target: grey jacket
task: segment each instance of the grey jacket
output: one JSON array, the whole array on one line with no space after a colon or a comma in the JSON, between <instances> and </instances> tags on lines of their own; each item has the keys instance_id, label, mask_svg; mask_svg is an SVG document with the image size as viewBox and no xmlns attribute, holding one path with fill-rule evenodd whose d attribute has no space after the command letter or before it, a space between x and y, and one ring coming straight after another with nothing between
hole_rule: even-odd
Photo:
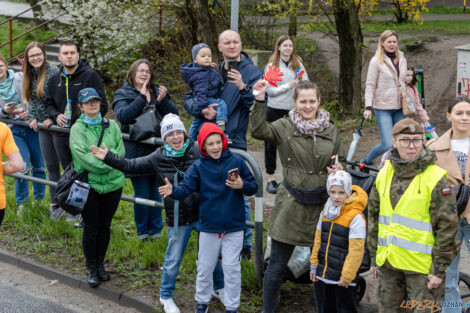
<instances>
[{"instance_id":1,"label":"grey jacket","mask_svg":"<svg viewBox=\"0 0 470 313\"><path fill-rule=\"evenodd\" d=\"M284 75L280 77L283 81L277 82L278 88L268 84L267 92L268 96L267 106L275 109L290 110L293 106L293 102L294 88L290 88L289 82L296 79L296 73L297 69L293 69L290 63L288 68L284 62L280 59L279 66L280 71ZM308 76L305 71L300 80L309 80ZM273 64L269 63L264 70L266 74L268 67ZM305 69L304 65L300 63L301 68Z\"/></svg>"},{"instance_id":2,"label":"grey jacket","mask_svg":"<svg viewBox=\"0 0 470 313\"><path fill-rule=\"evenodd\" d=\"M15 73L11 70L9 70L8 73L10 76L13 72L13 84L16 91L21 104L22 104L23 108L25 112L28 112L28 107L29 109L28 103L25 103L24 100L22 88L23 74L22 72L17 72ZM9 114L4 114L2 109L4 108L5 104L5 103L0 97L0 118L9 118Z\"/></svg>"}]
</instances>

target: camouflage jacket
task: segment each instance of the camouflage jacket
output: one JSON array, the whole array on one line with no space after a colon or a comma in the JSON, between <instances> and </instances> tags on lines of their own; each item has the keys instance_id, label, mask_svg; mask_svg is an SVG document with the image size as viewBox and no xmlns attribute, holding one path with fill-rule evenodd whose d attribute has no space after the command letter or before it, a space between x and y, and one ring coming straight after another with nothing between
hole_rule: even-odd
<instances>
[{"instance_id":1,"label":"camouflage jacket","mask_svg":"<svg viewBox=\"0 0 470 313\"><path fill-rule=\"evenodd\" d=\"M432 227L435 240L435 245L432 251L433 263L430 270L430 274L443 278L447 268L457 254L460 247L460 243L457 237L458 223L455 195L445 175L438 183L432 192L429 210L430 210ZM404 161L399 158L397 149L392 149L390 156L391 163L395 172L391 186L390 195L392 207L395 207L414 177L425 170L427 166L434 163L436 159L435 154L429 150L423 148L418 157L411 161ZM377 248L379 209L380 211L380 200L375 183L369 196L368 213L368 243L372 264L372 266L376 266L375 260ZM443 195L443 189L450 188L451 194Z\"/></svg>"}]
</instances>

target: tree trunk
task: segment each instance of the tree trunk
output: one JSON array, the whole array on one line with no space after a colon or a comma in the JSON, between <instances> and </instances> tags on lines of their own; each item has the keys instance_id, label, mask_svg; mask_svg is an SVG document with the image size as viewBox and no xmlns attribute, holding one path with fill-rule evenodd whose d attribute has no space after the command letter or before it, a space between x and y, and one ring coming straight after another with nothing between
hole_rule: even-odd
<instances>
[{"instance_id":1,"label":"tree trunk","mask_svg":"<svg viewBox=\"0 0 470 313\"><path fill-rule=\"evenodd\" d=\"M292 38L296 37L297 33L297 17L295 13L292 13L289 18L289 29L288 33L291 38Z\"/></svg>"},{"instance_id":2,"label":"tree trunk","mask_svg":"<svg viewBox=\"0 0 470 313\"><path fill-rule=\"evenodd\" d=\"M192 9L192 5L191 0L185 0L185 5L186 11L190 21L190 31L192 44L195 45L198 43L197 34L197 22L194 13Z\"/></svg>"},{"instance_id":3,"label":"tree trunk","mask_svg":"<svg viewBox=\"0 0 470 313\"><path fill-rule=\"evenodd\" d=\"M211 48L212 52L212 57L218 58L218 49L216 49L218 42L218 36L216 28L215 22L210 13L208 0L197 0L199 7L199 19L200 33L204 43L208 44Z\"/></svg>"},{"instance_id":4,"label":"tree trunk","mask_svg":"<svg viewBox=\"0 0 470 313\"><path fill-rule=\"evenodd\" d=\"M334 0L334 12L336 28L339 40L340 58L339 96L340 113L347 113L358 114L362 106L362 88L361 84L362 62L362 51L363 37L357 9L354 0Z\"/></svg>"},{"instance_id":5,"label":"tree trunk","mask_svg":"<svg viewBox=\"0 0 470 313\"><path fill-rule=\"evenodd\" d=\"M37 6L39 7L33 8L33 14L36 19L38 17L42 14L40 6ZM39 0L27 0L27 3L32 7L39 3L41 1Z\"/></svg>"}]
</instances>

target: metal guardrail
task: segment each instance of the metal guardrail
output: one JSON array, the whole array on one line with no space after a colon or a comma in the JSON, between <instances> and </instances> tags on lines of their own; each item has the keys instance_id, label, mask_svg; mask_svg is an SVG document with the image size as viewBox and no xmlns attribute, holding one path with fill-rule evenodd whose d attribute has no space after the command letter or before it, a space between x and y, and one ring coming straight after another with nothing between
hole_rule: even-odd
<instances>
[{"instance_id":1,"label":"metal guardrail","mask_svg":"<svg viewBox=\"0 0 470 313\"><path fill-rule=\"evenodd\" d=\"M0 48L8 44L9 44L9 58L8 63L12 62L13 60L17 60L22 66L23 62L20 58L24 53L24 52L16 56L13 56L13 41L14 41L29 33L30 33L39 28L50 23L60 17L67 13L64 12L32 28L13 38L13 20L23 14L41 5L37 4L30 8L21 12L18 14L1 22L0 21L0 26L8 22L9 24L9 40L1 44L0 43ZM51 41L57 38L59 36L56 36L44 42L46 43Z\"/></svg>"},{"instance_id":2,"label":"metal guardrail","mask_svg":"<svg viewBox=\"0 0 470 313\"><path fill-rule=\"evenodd\" d=\"M136 198L129 196L125 195L121 195L121 200L129 202L131 202L148 206L158 208L163 208L164 204L161 202L135 197ZM57 184L57 182L50 181L45 179L37 178L32 176L21 174L15 173L13 174L5 174L3 175L8 176L23 180L32 181L30 182L37 183L47 185L55 187Z\"/></svg>"},{"instance_id":3,"label":"metal guardrail","mask_svg":"<svg viewBox=\"0 0 470 313\"><path fill-rule=\"evenodd\" d=\"M246 221L247 226L255 229L255 244L254 248L255 252L255 277L261 283L263 279L263 222L263 182L261 170L254 157L246 151L239 149L231 148L230 150L244 159L251 168L259 189L255 195L255 222ZM155 207L163 207L163 204L158 202L146 199L129 197L131 196L122 195L121 200L142 204ZM55 182L41 179L30 176L19 174L11 174L10 176L17 178L54 186ZM70 133L70 128L65 128L53 125L48 128L44 127L43 123L38 123L38 128L41 129L55 132L66 133ZM0 119L0 122L15 125L26 127L30 127L27 121L7 119ZM148 144L159 146L163 145L161 138L153 137L138 142ZM122 133L122 140L131 141L129 134Z\"/></svg>"}]
</instances>

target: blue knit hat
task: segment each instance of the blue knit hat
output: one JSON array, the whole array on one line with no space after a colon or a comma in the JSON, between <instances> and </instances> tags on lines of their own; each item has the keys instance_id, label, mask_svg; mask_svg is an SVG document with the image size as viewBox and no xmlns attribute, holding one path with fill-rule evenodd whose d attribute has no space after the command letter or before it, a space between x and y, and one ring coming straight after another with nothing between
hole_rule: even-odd
<instances>
[{"instance_id":1,"label":"blue knit hat","mask_svg":"<svg viewBox=\"0 0 470 313\"><path fill-rule=\"evenodd\" d=\"M192 51L192 60L194 60L197 54L200 50L200 49L205 48L209 48L210 50L210 48L207 44L203 43L199 43L199 44L193 46Z\"/></svg>"}]
</instances>

